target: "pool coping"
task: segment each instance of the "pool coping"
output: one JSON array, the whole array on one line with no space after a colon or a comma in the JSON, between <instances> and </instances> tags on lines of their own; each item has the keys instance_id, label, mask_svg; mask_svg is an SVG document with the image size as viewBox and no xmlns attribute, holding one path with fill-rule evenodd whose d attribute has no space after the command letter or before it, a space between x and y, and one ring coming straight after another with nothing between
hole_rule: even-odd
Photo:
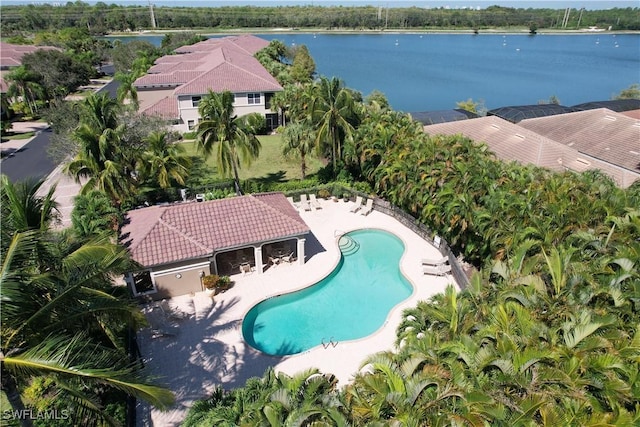
<instances>
[{"instance_id":1,"label":"pool coping","mask_svg":"<svg viewBox=\"0 0 640 427\"><path fill-rule=\"evenodd\" d=\"M230 290L215 296L215 303L204 291L167 300L173 307L189 315L175 325L178 334L154 338L149 328L138 332L138 342L144 363L147 369L176 394L176 406L165 412L138 403L138 425L180 426L193 401L207 397L218 384L227 389L243 386L249 378L263 375L265 369L269 367L289 375L311 368L335 375L340 387L350 383L366 364L366 359L377 352L394 350L397 339L396 331L402 320L402 311L445 290L450 283L460 289L453 276L431 276L423 274L420 259L439 256L440 252L431 244L394 218L375 210L366 216L350 213L353 202L335 203L319 199L323 209L300 213L312 232L306 243L315 249L308 251L305 264L287 264L270 269L261 274L254 272L245 276L231 276L236 283ZM339 342L336 347L323 348L322 344L297 354L282 356L269 355L251 347L242 335L242 320L248 311L268 295L277 296L309 287L328 275L335 268L341 257L336 231L349 232L369 228L390 232L401 240L406 249L399 262L400 271L413 287L411 295L391 308L382 326L372 334L353 340ZM301 286L301 279L307 279Z\"/></svg>"},{"instance_id":2,"label":"pool coping","mask_svg":"<svg viewBox=\"0 0 640 427\"><path fill-rule=\"evenodd\" d=\"M335 236L334 242L338 250L338 257L329 269L327 273L313 283L294 288L286 292L282 292L270 295L251 305L249 309L244 312L241 318L240 331L242 338L245 343L256 351L266 356L270 356L276 358L290 358L306 354L321 347L324 349L324 344L319 344L303 351L298 353L285 355L275 355L267 353L251 345L246 339L242 330L242 325L247 315L253 308L267 300L290 294L308 289L316 285L331 275L335 270L344 256L339 246L339 241L342 236L356 231L369 230L373 230L382 231L390 234L401 241L403 245L403 251L401 256L398 261L398 269L411 286L412 290L411 294L390 308L383 323L373 332L363 337L342 341L342 343L356 343L360 341L368 339L381 332L383 328L387 325L391 316L399 305L410 299L417 293L417 285L403 269L402 262L408 252L408 244L403 237L398 235L392 231L378 227L360 227L346 231L340 230L341 234ZM425 239L425 243L428 243Z\"/></svg>"}]
</instances>

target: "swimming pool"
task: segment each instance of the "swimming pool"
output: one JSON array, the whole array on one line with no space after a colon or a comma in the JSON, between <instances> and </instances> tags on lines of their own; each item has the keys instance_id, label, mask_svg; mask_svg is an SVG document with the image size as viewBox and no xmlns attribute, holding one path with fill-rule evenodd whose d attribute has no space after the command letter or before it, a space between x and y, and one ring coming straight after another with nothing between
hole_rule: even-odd
<instances>
[{"instance_id":1,"label":"swimming pool","mask_svg":"<svg viewBox=\"0 0 640 427\"><path fill-rule=\"evenodd\" d=\"M305 289L271 298L259 303L249 310L243 321L242 330L244 338L253 347L270 355L287 355L299 353L324 343L357 339L370 335L383 325L391 309L412 294L414 288L402 274L399 268L399 262L404 250L404 245L398 237L386 231L369 229L350 232L339 239L342 257L335 269L321 281Z\"/></svg>"}]
</instances>

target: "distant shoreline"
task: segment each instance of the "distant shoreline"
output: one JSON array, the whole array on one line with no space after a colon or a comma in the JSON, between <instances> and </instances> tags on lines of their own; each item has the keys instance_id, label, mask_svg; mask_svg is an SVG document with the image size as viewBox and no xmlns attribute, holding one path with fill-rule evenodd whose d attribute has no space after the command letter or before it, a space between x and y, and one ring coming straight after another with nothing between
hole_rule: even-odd
<instances>
[{"instance_id":1,"label":"distant shoreline","mask_svg":"<svg viewBox=\"0 0 640 427\"><path fill-rule=\"evenodd\" d=\"M200 29L182 29L148 30L136 32L115 32L109 33L105 36L120 37L161 36L166 34L184 32L192 32L206 36L244 34L422 34L473 35L530 35L528 28L513 29L492 29L478 30L477 33L470 29L460 30L442 30L432 29L420 30L414 29L406 30L398 29L376 30L323 29L305 28L298 29L290 28L254 28L248 29L244 28L236 29L215 30L210 28ZM604 34L608 35L621 34L640 34L640 31L604 30L593 31L587 30L563 30L543 29L537 31L536 35L593 35Z\"/></svg>"}]
</instances>

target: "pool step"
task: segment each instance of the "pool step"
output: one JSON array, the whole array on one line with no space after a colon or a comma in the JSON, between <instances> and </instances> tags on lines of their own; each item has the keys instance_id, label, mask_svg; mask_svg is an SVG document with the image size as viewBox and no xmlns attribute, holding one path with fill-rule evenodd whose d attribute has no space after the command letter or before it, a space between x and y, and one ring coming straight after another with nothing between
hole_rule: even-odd
<instances>
[{"instance_id":1,"label":"pool step","mask_svg":"<svg viewBox=\"0 0 640 427\"><path fill-rule=\"evenodd\" d=\"M341 251L343 255L350 255L358 251L360 247L359 243L352 238L347 235L342 235L339 240L339 246Z\"/></svg>"}]
</instances>

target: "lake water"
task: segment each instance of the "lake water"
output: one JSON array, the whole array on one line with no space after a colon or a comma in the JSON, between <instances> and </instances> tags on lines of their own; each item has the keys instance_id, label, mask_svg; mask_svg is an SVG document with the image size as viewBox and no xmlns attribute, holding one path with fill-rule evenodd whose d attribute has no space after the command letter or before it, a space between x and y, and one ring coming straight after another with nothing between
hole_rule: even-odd
<instances>
[{"instance_id":1,"label":"lake water","mask_svg":"<svg viewBox=\"0 0 640 427\"><path fill-rule=\"evenodd\" d=\"M336 76L344 80L347 86L362 92L365 96L375 89L384 93L394 109L402 111L426 111L456 108L456 102L470 99L483 102L488 109L504 106L534 104L554 96L564 105L569 106L590 101L608 100L615 94L635 83L640 83L640 35L634 34L529 35L465 34L318 34L295 33L258 35L268 40L279 39L289 46L305 44L315 60L318 73L329 77ZM159 46L162 36L147 36L143 38Z\"/></svg>"}]
</instances>

